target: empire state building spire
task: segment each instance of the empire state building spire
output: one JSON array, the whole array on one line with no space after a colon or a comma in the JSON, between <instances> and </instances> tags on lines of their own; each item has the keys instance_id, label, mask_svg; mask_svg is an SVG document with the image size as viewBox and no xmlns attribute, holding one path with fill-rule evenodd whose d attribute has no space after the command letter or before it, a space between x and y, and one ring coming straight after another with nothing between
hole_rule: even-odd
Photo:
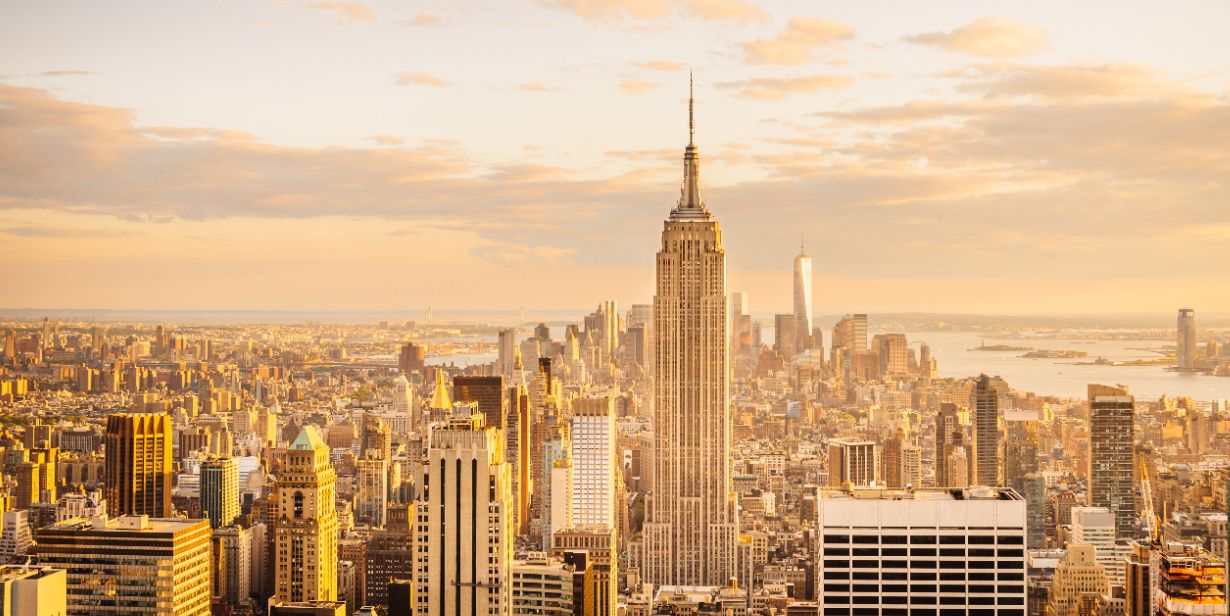
<instances>
[{"instance_id":1,"label":"empire state building spire","mask_svg":"<svg viewBox=\"0 0 1230 616\"><path fill-rule=\"evenodd\" d=\"M700 194L699 163L698 151L694 141L695 126L694 121L694 108L693 81L690 74L689 79L689 141L684 154L684 177L682 182L680 198L676 208L672 211L670 216L671 220L692 219L710 219L711 215L706 209Z\"/></svg>"}]
</instances>

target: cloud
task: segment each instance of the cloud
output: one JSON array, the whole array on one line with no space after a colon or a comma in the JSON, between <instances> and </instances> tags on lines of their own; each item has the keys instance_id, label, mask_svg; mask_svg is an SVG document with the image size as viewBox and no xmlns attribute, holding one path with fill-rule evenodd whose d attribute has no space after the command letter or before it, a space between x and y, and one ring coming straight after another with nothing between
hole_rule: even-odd
<instances>
[{"instance_id":1,"label":"cloud","mask_svg":"<svg viewBox=\"0 0 1230 616\"><path fill-rule=\"evenodd\" d=\"M1184 96L1188 89L1183 84L1168 80L1156 70L1143 65L1127 63L1113 63L1097 65L1032 66L1028 65L981 65L970 67L960 73L960 77L966 80L958 89L965 92L980 93L990 97L1005 97L1028 96L1051 99L1107 98L1132 98Z\"/></svg>"},{"instance_id":2,"label":"cloud","mask_svg":"<svg viewBox=\"0 0 1230 616\"><path fill-rule=\"evenodd\" d=\"M404 143L404 139L394 136L386 134L379 134L371 137L369 139L376 143L383 145L401 145Z\"/></svg>"},{"instance_id":3,"label":"cloud","mask_svg":"<svg viewBox=\"0 0 1230 616\"><path fill-rule=\"evenodd\" d=\"M773 101L780 100L791 94L814 92L819 90L840 89L847 87L853 83L853 78L847 75L812 75L792 78L757 78L737 81L719 82L715 87L725 90L736 90L736 97L750 100Z\"/></svg>"},{"instance_id":4,"label":"cloud","mask_svg":"<svg viewBox=\"0 0 1230 616\"><path fill-rule=\"evenodd\" d=\"M757 40L742 45L746 61L757 63L778 64L802 64L812 61L819 50L824 48L837 49L844 42L853 38L854 30L846 24L830 19L806 17L793 17L787 23L786 27L774 38Z\"/></svg>"},{"instance_id":5,"label":"cloud","mask_svg":"<svg viewBox=\"0 0 1230 616\"><path fill-rule=\"evenodd\" d=\"M681 63L674 62L663 60L655 60L644 62L634 62L633 66L640 68L659 71L666 71L671 72L683 70L686 66Z\"/></svg>"},{"instance_id":6,"label":"cloud","mask_svg":"<svg viewBox=\"0 0 1230 616\"><path fill-rule=\"evenodd\" d=\"M129 230L78 229L74 228L63 228L40 226L14 226L16 227L0 228L0 233L18 237L35 238L108 238L132 236L136 234Z\"/></svg>"},{"instance_id":7,"label":"cloud","mask_svg":"<svg viewBox=\"0 0 1230 616\"><path fill-rule=\"evenodd\" d=\"M93 75L95 71L87 70L53 70L40 73L41 76L48 77L73 76L82 76Z\"/></svg>"},{"instance_id":8,"label":"cloud","mask_svg":"<svg viewBox=\"0 0 1230 616\"><path fill-rule=\"evenodd\" d=\"M621 80L619 83L620 88L626 93L634 95L638 95L654 88L661 87L660 83L646 81L639 78L627 78Z\"/></svg>"},{"instance_id":9,"label":"cloud","mask_svg":"<svg viewBox=\"0 0 1230 616\"><path fill-rule=\"evenodd\" d=\"M978 56L991 57L1010 57L1026 55L1043 49L1048 45L1049 36L1045 29L1001 15L981 18L949 32L933 32L904 37L905 42L939 47L951 51L962 52Z\"/></svg>"},{"instance_id":10,"label":"cloud","mask_svg":"<svg viewBox=\"0 0 1230 616\"><path fill-rule=\"evenodd\" d=\"M437 77L424 72L400 72L395 77L395 84L399 86L408 85L418 85L436 87L448 86L448 82Z\"/></svg>"},{"instance_id":11,"label":"cloud","mask_svg":"<svg viewBox=\"0 0 1230 616\"><path fill-rule=\"evenodd\" d=\"M399 23L412 26L437 26L443 23L443 19L437 15L423 12L418 14L413 18L406 20L399 20Z\"/></svg>"},{"instance_id":12,"label":"cloud","mask_svg":"<svg viewBox=\"0 0 1230 616\"><path fill-rule=\"evenodd\" d=\"M541 0L546 4L566 9L587 20L596 21L624 20L645 21L659 20L675 16L686 18L744 23L751 22L763 22L769 15L763 8L744 0Z\"/></svg>"},{"instance_id":13,"label":"cloud","mask_svg":"<svg viewBox=\"0 0 1230 616\"><path fill-rule=\"evenodd\" d=\"M355 2L316 2L305 5L311 9L333 12L335 16L334 26L342 26L355 23L369 23L377 21L377 16L371 8L361 3Z\"/></svg>"},{"instance_id":14,"label":"cloud","mask_svg":"<svg viewBox=\"0 0 1230 616\"><path fill-rule=\"evenodd\" d=\"M518 90L529 92L544 92L549 91L552 89L537 81L533 81L520 84L517 87Z\"/></svg>"}]
</instances>

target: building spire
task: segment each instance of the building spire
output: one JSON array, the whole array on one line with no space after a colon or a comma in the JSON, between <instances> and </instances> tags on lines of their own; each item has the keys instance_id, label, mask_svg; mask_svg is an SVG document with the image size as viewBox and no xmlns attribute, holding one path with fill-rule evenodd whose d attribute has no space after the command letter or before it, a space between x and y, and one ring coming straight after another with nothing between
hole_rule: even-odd
<instances>
[{"instance_id":1,"label":"building spire","mask_svg":"<svg viewBox=\"0 0 1230 616\"><path fill-rule=\"evenodd\" d=\"M689 141L684 154L684 174L679 201L676 208L671 212L671 219L675 220L684 219L710 219L710 214L705 208L704 203L700 195L699 166L699 156L694 141L695 126L694 115L694 80L690 70L689 75Z\"/></svg>"},{"instance_id":2,"label":"building spire","mask_svg":"<svg viewBox=\"0 0 1230 616\"><path fill-rule=\"evenodd\" d=\"M690 68L689 73L689 146L694 145L694 83L692 70Z\"/></svg>"}]
</instances>

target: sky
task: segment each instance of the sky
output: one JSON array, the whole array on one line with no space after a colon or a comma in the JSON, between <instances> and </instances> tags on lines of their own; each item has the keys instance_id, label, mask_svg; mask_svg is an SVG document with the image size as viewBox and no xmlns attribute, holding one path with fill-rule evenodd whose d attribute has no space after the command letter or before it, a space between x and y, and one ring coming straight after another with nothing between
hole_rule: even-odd
<instances>
[{"instance_id":1,"label":"sky","mask_svg":"<svg viewBox=\"0 0 1230 616\"><path fill-rule=\"evenodd\" d=\"M1224 313L1230 306L1230 73L1230 2L773 2L754 0L511 0L463 3L248 0L234 2L8 3L0 29L0 308L380 310L391 309L577 308L613 298L624 305L650 302L662 221L678 198L687 128L688 71L694 75L703 198L722 225L730 290L746 291L754 312L789 310L791 262L802 240L813 259L817 313L909 311L1012 314L1169 312L1180 306Z\"/></svg>"}]
</instances>

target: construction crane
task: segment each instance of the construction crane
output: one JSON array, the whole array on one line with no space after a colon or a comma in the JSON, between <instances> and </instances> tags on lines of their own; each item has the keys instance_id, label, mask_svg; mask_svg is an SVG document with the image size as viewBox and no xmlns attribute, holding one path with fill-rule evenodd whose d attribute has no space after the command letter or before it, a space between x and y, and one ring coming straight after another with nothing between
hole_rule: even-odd
<instances>
[{"instance_id":1,"label":"construction crane","mask_svg":"<svg viewBox=\"0 0 1230 616\"><path fill-rule=\"evenodd\" d=\"M1161 547L1161 526L1160 521L1155 512L1152 498L1150 481L1147 467L1143 458L1140 462L1141 484L1141 490L1144 508L1142 515L1148 529L1149 540L1151 547L1156 548Z\"/></svg>"}]
</instances>

